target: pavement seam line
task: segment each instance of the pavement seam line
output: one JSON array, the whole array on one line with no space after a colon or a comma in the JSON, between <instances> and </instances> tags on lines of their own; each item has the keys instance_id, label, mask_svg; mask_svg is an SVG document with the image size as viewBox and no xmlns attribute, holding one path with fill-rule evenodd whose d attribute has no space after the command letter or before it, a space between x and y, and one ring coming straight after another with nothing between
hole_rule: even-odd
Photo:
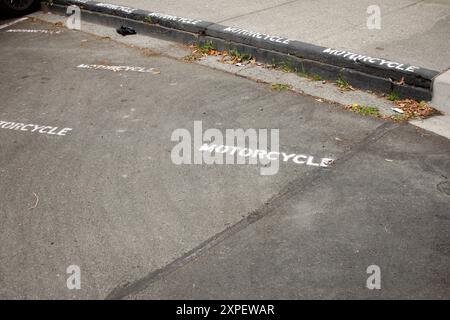
<instances>
[{"instance_id":1,"label":"pavement seam line","mask_svg":"<svg viewBox=\"0 0 450 320\"><path fill-rule=\"evenodd\" d=\"M273 196L264 204L259 208L251 212L244 218L233 225L214 235L197 246L165 266L151 272L142 278L131 283L127 283L116 287L106 296L105 300L116 300L125 299L127 296L141 292L156 282L201 257L211 249L263 218L271 215L274 211L280 201L288 200L293 192L294 186L297 193L300 185L300 190L329 173L336 171L336 166L345 163L349 160L356 154L363 150L369 145L377 141L390 131L401 126L391 122L385 122L374 129L371 133L348 150L343 152L341 157L337 158L336 164L328 169L320 169L313 171L310 175L302 176L289 182L281 191Z\"/></svg>"}]
</instances>

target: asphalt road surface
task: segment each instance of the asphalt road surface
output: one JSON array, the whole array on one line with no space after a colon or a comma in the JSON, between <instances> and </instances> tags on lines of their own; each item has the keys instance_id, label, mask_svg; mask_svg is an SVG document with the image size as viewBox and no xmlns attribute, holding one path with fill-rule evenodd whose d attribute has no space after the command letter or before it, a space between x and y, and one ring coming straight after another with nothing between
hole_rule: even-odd
<instances>
[{"instance_id":1,"label":"asphalt road surface","mask_svg":"<svg viewBox=\"0 0 450 320\"><path fill-rule=\"evenodd\" d=\"M207 299L388 298L450 298L450 141L410 125L383 121L349 112L339 107L288 91L273 91L270 86L190 63L139 50L110 40L40 22L27 20L0 30L0 130L0 299L100 299L111 298L142 299L203 298ZM193 133L194 121L202 121L203 129L279 129L280 151L337 160L328 168L282 161L276 175L261 175L259 164L175 164L170 155L176 143L170 139L174 130L184 128ZM381 289L367 289L367 268L374 265L380 267ZM67 268L74 265L80 268L81 289L69 289ZM111 70L111 66L135 67Z\"/></svg>"}]
</instances>

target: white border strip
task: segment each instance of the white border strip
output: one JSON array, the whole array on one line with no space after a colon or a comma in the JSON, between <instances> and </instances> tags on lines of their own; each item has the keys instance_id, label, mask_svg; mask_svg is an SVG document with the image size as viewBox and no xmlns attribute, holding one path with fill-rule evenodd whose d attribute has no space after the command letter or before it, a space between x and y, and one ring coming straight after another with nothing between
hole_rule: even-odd
<instances>
[{"instance_id":1,"label":"white border strip","mask_svg":"<svg viewBox=\"0 0 450 320\"><path fill-rule=\"evenodd\" d=\"M6 24L0 25L0 29L3 29L8 27L17 23L28 19L28 17L25 17L21 18Z\"/></svg>"}]
</instances>

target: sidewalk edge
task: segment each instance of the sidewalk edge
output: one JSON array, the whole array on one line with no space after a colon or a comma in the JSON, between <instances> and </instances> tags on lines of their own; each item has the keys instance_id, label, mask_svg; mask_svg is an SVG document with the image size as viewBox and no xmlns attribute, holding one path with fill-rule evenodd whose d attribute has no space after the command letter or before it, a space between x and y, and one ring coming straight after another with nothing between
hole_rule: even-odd
<instances>
[{"instance_id":1,"label":"sidewalk edge","mask_svg":"<svg viewBox=\"0 0 450 320\"><path fill-rule=\"evenodd\" d=\"M134 28L140 33L187 44L195 44L202 45L209 41L220 50L236 49L240 52L250 54L261 62L282 65L288 64L293 68L304 73L318 75L327 80L336 80L342 77L351 85L357 88L381 92L388 94L394 91L402 98L410 98L431 101L434 93L433 80L439 76L439 71L432 70L394 61L351 52L344 50L323 47L287 38L250 31L240 28L226 26L207 21L154 12L123 6L88 0L53 0L51 4L43 2L43 8L52 12L60 14L65 14L67 6L75 5L81 8L82 18L87 21L117 28L124 24Z\"/></svg>"}]
</instances>

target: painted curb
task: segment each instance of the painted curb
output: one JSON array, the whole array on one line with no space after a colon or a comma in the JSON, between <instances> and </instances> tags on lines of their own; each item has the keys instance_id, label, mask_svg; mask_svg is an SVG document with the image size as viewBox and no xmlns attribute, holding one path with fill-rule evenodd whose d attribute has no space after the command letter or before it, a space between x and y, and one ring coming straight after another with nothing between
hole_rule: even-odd
<instances>
[{"instance_id":1,"label":"painted curb","mask_svg":"<svg viewBox=\"0 0 450 320\"><path fill-rule=\"evenodd\" d=\"M283 37L255 32L235 27L226 26L202 20L182 17L89 0L53 0L51 5L43 3L50 11L64 14L68 5L78 5L82 11L82 19L87 21L115 27L124 24L135 28L138 33L144 34L189 44L203 44L210 40L220 50L236 49L243 53L249 53L261 62L283 65L287 63L299 71L310 74L317 74L328 80L337 80L340 76L346 79L353 87L387 93L395 91L402 97L428 101L432 99L433 80L438 76L440 72L386 59L379 58L333 48L327 48Z\"/></svg>"}]
</instances>

